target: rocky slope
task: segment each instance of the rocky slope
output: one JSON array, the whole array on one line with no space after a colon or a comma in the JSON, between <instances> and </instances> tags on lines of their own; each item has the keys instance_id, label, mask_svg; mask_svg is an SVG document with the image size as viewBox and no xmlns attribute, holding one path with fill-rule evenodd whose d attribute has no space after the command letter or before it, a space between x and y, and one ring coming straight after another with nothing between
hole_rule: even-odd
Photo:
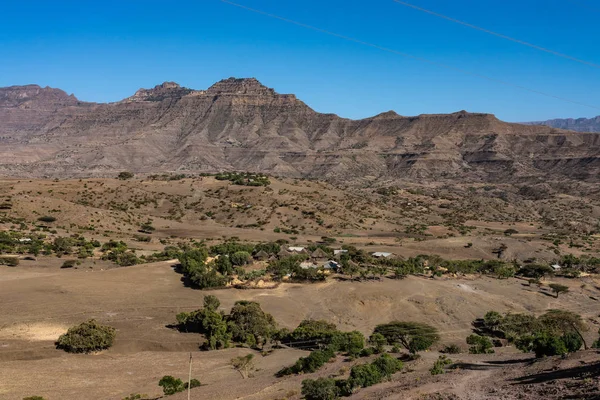
<instances>
[{"instance_id":1,"label":"rocky slope","mask_svg":"<svg viewBox=\"0 0 600 400\"><path fill-rule=\"evenodd\" d=\"M192 90L168 81L151 89L142 89L123 101L106 104L83 103L59 90L34 86L0 88L0 174L15 176L60 176L113 175L116 171L125 170L141 173L169 171L192 172L214 172L222 170L244 170L296 177L324 178L336 181L355 182L413 180L418 181L437 180L484 181L488 182L544 180L551 176L596 181L600 175L600 134L568 132L547 127L505 123L488 114L473 114L462 111L453 114L404 117L390 111L364 120L351 120L316 112L292 95L279 94L254 79L229 78L215 84L206 90Z\"/></svg>"},{"instance_id":2,"label":"rocky slope","mask_svg":"<svg viewBox=\"0 0 600 400\"><path fill-rule=\"evenodd\" d=\"M554 119L545 121L531 122L526 124L533 125L543 125L561 129L564 129L581 132L600 132L600 115L592 118L579 118L575 119L571 118L565 119Z\"/></svg>"}]
</instances>

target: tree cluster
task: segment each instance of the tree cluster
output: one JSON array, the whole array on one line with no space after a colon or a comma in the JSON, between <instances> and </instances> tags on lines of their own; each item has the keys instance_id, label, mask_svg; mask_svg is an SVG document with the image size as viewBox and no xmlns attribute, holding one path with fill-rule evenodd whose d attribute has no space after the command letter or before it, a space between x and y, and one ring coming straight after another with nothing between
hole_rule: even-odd
<instances>
[{"instance_id":1,"label":"tree cluster","mask_svg":"<svg viewBox=\"0 0 600 400\"><path fill-rule=\"evenodd\" d=\"M482 320L477 320L474 324L481 335L504 338L513 343L523 352L534 352L537 357L556 355L562 355L579 350L582 346L586 346L582 333L588 329L580 315L569 311L557 310L550 310L538 317L528 314L510 314L502 315L494 311L487 312ZM474 346L481 344L473 339Z\"/></svg>"},{"instance_id":2,"label":"tree cluster","mask_svg":"<svg viewBox=\"0 0 600 400\"><path fill-rule=\"evenodd\" d=\"M403 368L403 362L387 354L383 354L376 359L371 363L355 365L351 369L349 379L336 380L329 378L307 379L302 382L302 393L307 400L331 400L339 398L341 396L349 396L359 389L371 386L390 378L394 374Z\"/></svg>"},{"instance_id":3,"label":"tree cluster","mask_svg":"<svg viewBox=\"0 0 600 400\"><path fill-rule=\"evenodd\" d=\"M277 326L272 315L264 312L258 303L250 301L239 301L235 303L228 315L218 310L220 303L216 296L209 295L204 297L204 308L195 311L178 313L176 317L179 329L188 332L195 332L204 334L207 340L203 347L207 349L216 349L227 348L234 342L254 348L262 347L278 333Z\"/></svg>"}]
</instances>

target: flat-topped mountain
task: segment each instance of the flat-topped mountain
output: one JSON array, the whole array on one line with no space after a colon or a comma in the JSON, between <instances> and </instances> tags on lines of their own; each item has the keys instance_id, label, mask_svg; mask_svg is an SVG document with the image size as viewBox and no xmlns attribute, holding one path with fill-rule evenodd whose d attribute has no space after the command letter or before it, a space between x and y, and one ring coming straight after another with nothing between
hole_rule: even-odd
<instances>
[{"instance_id":1,"label":"flat-topped mountain","mask_svg":"<svg viewBox=\"0 0 600 400\"><path fill-rule=\"evenodd\" d=\"M285 176L318 178L351 183L358 182L413 180L454 180L479 182L527 180L543 180L549 177L563 177L594 181L600 180L600 134L569 132L548 127L505 123L490 114L476 114L463 111L451 114L437 114L406 117L390 111L363 120L350 120L331 114L318 113L291 94L280 94L256 80L229 78L216 83L206 90L193 90L168 81L151 89L140 89L132 96L119 102L103 104L81 102L60 90L31 85L0 88L0 174L15 176L70 176L113 175L121 169L139 173L174 172L214 172L228 170L253 171Z\"/></svg>"}]
</instances>

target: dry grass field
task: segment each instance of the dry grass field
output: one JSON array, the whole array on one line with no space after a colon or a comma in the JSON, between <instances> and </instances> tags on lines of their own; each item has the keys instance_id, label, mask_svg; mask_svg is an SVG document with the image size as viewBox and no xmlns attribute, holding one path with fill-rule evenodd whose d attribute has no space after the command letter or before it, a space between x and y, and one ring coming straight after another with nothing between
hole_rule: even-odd
<instances>
[{"instance_id":1,"label":"dry grass field","mask_svg":"<svg viewBox=\"0 0 600 400\"><path fill-rule=\"evenodd\" d=\"M170 329L177 313L201 308L204 295L213 294L221 300L221 310L229 310L236 300L255 300L283 327L294 329L304 318L323 319L334 323L342 330L358 330L368 336L376 325L394 320L426 322L440 329L441 344L408 364L408 371L385 383L362 390L350 398L428 399L539 398L537 389L515 389L510 380L559 367L567 370L599 359L594 351L578 353L565 360L530 364L531 356L510 347L500 348L495 355L460 354L452 357L464 367L445 375L432 377L428 371L442 345L454 343L466 348L465 337L472 332L472 322L489 311L541 313L556 308L579 313L590 328L585 337L590 342L596 338L600 320L600 278L592 274L573 279L548 278L571 289L556 299L545 285L540 288L516 277L502 280L484 276L410 276L403 280L388 279L359 281L331 278L321 283L283 283L272 289L224 289L205 291L187 288L171 262L156 262L120 268L99 257L98 251L75 268L60 268L65 259L48 254L21 261L18 267L0 266L0 399L12 400L38 394L46 399L121 399L131 393L146 393L154 399L162 394L157 382L164 375L187 377L189 352L194 354L194 374L204 385L191 391L193 399L299 399L302 379L336 375L362 360L348 361L340 356L315 374L275 378L274 373L309 352L295 349L279 349L266 356L245 347L199 352L202 335ZM300 246L334 237L334 247L349 244L371 251L388 251L405 258L423 254L436 254L448 259L495 259L494 249L505 243L505 260L534 258L548 262L564 254L599 256L600 238L592 233L600 215L600 203L594 196L555 194L540 200L525 199L512 187L483 188L407 187L383 195L370 188L348 189L317 182L273 179L269 187L236 186L207 177L169 181L144 179L34 180L5 179L0 182L0 202L11 206L0 212L0 230L28 232L41 229L49 238L78 234L92 241L124 240L139 256L160 251L168 244L205 240L209 244L233 237L253 242L283 239ZM54 341L71 326L92 318L118 329L114 347L96 354L68 354L55 348ZM257 371L245 381L229 364L231 358L249 353L255 354ZM148 242L139 240L139 226L150 219L155 228ZM37 219L42 216L54 216L56 221L42 225ZM183 393L169 397L175 400L187 398ZM459 397L426 397L435 393ZM506 200L492 194L501 190ZM517 231L506 236L507 229Z\"/></svg>"}]
</instances>

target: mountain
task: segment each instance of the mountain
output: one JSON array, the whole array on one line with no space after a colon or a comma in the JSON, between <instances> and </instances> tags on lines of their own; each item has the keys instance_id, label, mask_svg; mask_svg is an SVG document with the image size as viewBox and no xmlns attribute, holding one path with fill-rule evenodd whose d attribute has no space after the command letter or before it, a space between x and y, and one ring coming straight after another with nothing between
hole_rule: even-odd
<instances>
[{"instance_id":1,"label":"mountain","mask_svg":"<svg viewBox=\"0 0 600 400\"><path fill-rule=\"evenodd\" d=\"M600 115L592 118L579 118L575 119L571 118L565 119L554 119L545 121L531 122L526 124L533 125L543 125L561 129L565 129L580 132L600 132Z\"/></svg>"},{"instance_id":2,"label":"mountain","mask_svg":"<svg viewBox=\"0 0 600 400\"><path fill-rule=\"evenodd\" d=\"M461 112L405 117L390 111L359 121L316 112L291 94L279 94L254 79L229 78L216 83L206 90L193 90L168 81L151 89L140 89L133 95L119 102L104 104L82 102L60 90L31 85L0 88L0 174L12 176L49 176L53 177L112 176L118 171L127 170L138 173L175 172L185 173L233 170L261 172L283 176L317 178L349 183L410 180L415 181L508 182L538 180L543 181L552 177L600 181L600 134L570 132L543 126L532 126L502 122L490 114Z\"/></svg>"}]
</instances>

